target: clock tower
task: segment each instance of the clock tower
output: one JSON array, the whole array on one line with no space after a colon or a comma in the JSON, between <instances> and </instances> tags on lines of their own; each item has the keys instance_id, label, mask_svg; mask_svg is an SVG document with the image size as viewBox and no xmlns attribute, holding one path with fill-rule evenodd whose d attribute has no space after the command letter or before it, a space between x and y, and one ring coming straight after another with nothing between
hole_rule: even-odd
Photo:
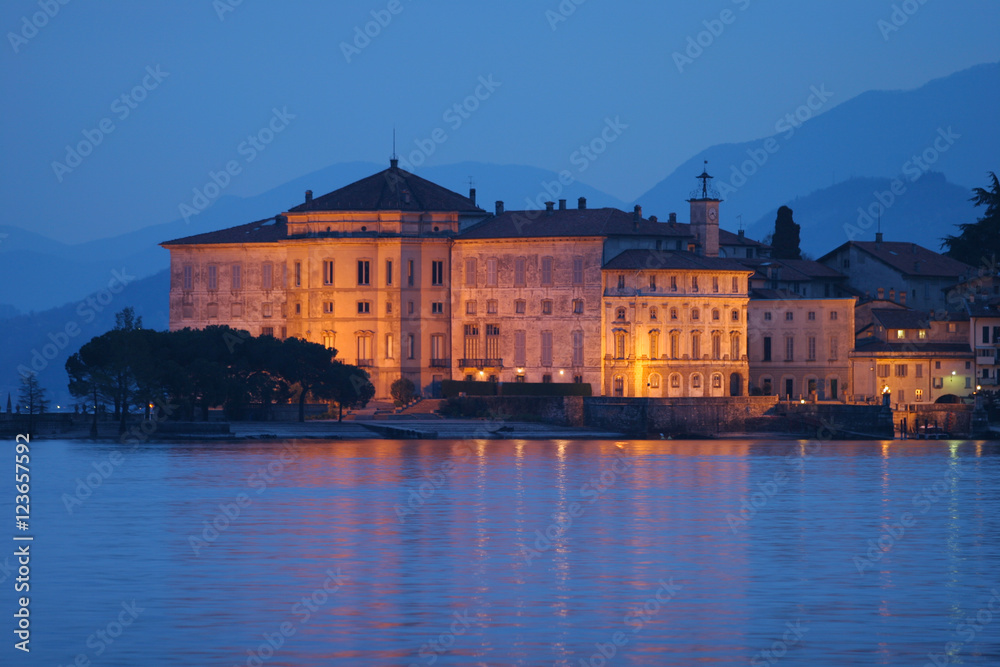
<instances>
[{"instance_id":1,"label":"clock tower","mask_svg":"<svg viewBox=\"0 0 1000 667\"><path fill-rule=\"evenodd\" d=\"M690 225L698 246L698 252L704 256L717 257L719 253L719 223L718 219L720 199L717 192L710 182L713 178L707 172L707 159L703 173L697 177L701 182L701 186L693 191L689 200L690 210Z\"/></svg>"}]
</instances>

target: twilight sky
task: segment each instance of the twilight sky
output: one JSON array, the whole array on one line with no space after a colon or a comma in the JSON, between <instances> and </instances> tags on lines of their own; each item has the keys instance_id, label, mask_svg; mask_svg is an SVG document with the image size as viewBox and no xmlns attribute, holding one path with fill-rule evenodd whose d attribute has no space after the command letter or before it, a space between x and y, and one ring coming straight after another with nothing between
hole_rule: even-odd
<instances>
[{"instance_id":1,"label":"twilight sky","mask_svg":"<svg viewBox=\"0 0 1000 667\"><path fill-rule=\"evenodd\" d=\"M580 179L626 201L637 197L694 154L712 144L748 140L772 134L780 117L807 101L812 86L825 86L836 105L870 89L909 89L978 63L1000 61L1000 2L981 0L947 3L940 0L806 2L747 0L609 2L605 0L510 0L503 2L369 0L347 3L244 0L89 2L66 0L10 0L1 6L3 108L1 183L7 223L70 243L112 235L181 217L178 208L231 161L240 168L223 189L224 195L251 196L333 163L355 161L387 163L395 124L399 157L422 156L430 166L469 160L530 165L558 171L572 166L573 153L616 121L619 135ZM66 153L81 144L86 156ZM326 192L345 183L316 185Z\"/></svg>"}]
</instances>

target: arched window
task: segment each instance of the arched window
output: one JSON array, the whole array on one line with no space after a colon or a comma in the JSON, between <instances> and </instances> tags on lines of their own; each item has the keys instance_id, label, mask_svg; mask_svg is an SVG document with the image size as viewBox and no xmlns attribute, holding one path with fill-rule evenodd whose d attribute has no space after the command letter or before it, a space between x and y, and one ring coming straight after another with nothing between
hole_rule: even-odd
<instances>
[{"instance_id":1,"label":"arched window","mask_svg":"<svg viewBox=\"0 0 1000 667\"><path fill-rule=\"evenodd\" d=\"M615 332L615 359L626 359L627 336L624 332Z\"/></svg>"},{"instance_id":2,"label":"arched window","mask_svg":"<svg viewBox=\"0 0 1000 667\"><path fill-rule=\"evenodd\" d=\"M658 309L655 307L651 307L649 311L649 319L653 321L657 320L658 316Z\"/></svg>"},{"instance_id":3,"label":"arched window","mask_svg":"<svg viewBox=\"0 0 1000 667\"><path fill-rule=\"evenodd\" d=\"M655 359L659 358L659 331L655 330L649 332L649 359Z\"/></svg>"},{"instance_id":4,"label":"arched window","mask_svg":"<svg viewBox=\"0 0 1000 667\"><path fill-rule=\"evenodd\" d=\"M721 360L721 334L718 332L712 332L712 359L717 360Z\"/></svg>"},{"instance_id":5,"label":"arched window","mask_svg":"<svg viewBox=\"0 0 1000 667\"><path fill-rule=\"evenodd\" d=\"M698 321L700 318L700 310L697 308L693 308L691 312L691 317L692 321Z\"/></svg>"},{"instance_id":6,"label":"arched window","mask_svg":"<svg viewBox=\"0 0 1000 667\"><path fill-rule=\"evenodd\" d=\"M676 389L681 387L681 377L679 373L675 373L670 376L670 383L671 387Z\"/></svg>"},{"instance_id":7,"label":"arched window","mask_svg":"<svg viewBox=\"0 0 1000 667\"><path fill-rule=\"evenodd\" d=\"M613 382L613 390L614 396L618 397L622 397L624 394L624 377L619 375L614 377Z\"/></svg>"},{"instance_id":8,"label":"arched window","mask_svg":"<svg viewBox=\"0 0 1000 667\"><path fill-rule=\"evenodd\" d=\"M691 375L691 387L695 389L700 389L702 385L702 376L697 373Z\"/></svg>"},{"instance_id":9,"label":"arched window","mask_svg":"<svg viewBox=\"0 0 1000 667\"><path fill-rule=\"evenodd\" d=\"M678 312L676 308L671 308L670 311L670 319L673 320L677 320L678 318Z\"/></svg>"},{"instance_id":10,"label":"arched window","mask_svg":"<svg viewBox=\"0 0 1000 667\"><path fill-rule=\"evenodd\" d=\"M700 344L700 332L693 332L691 335L691 351L692 359L701 359Z\"/></svg>"},{"instance_id":11,"label":"arched window","mask_svg":"<svg viewBox=\"0 0 1000 667\"><path fill-rule=\"evenodd\" d=\"M670 332L670 359L680 359L680 336L678 332Z\"/></svg>"},{"instance_id":12,"label":"arched window","mask_svg":"<svg viewBox=\"0 0 1000 667\"><path fill-rule=\"evenodd\" d=\"M661 378L659 374L654 373L649 376L649 387L655 389L660 388Z\"/></svg>"},{"instance_id":13,"label":"arched window","mask_svg":"<svg viewBox=\"0 0 1000 667\"><path fill-rule=\"evenodd\" d=\"M626 318L626 310L623 306L616 309L616 314L615 319L619 321L624 321Z\"/></svg>"},{"instance_id":14,"label":"arched window","mask_svg":"<svg viewBox=\"0 0 1000 667\"><path fill-rule=\"evenodd\" d=\"M720 319L720 313L718 309L713 309L712 312L712 320L715 321L719 321Z\"/></svg>"},{"instance_id":15,"label":"arched window","mask_svg":"<svg viewBox=\"0 0 1000 667\"><path fill-rule=\"evenodd\" d=\"M712 375L712 388L722 388L722 375L717 373Z\"/></svg>"},{"instance_id":16,"label":"arched window","mask_svg":"<svg viewBox=\"0 0 1000 667\"><path fill-rule=\"evenodd\" d=\"M741 349L741 338L739 334L733 333L730 338L731 344L730 359L735 360L740 360L742 356Z\"/></svg>"}]
</instances>

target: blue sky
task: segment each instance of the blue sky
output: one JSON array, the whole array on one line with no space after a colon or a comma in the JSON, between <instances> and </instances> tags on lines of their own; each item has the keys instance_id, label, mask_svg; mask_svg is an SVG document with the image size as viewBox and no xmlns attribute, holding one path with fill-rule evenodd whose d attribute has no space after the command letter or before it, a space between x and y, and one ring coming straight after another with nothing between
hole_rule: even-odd
<instances>
[{"instance_id":1,"label":"blue sky","mask_svg":"<svg viewBox=\"0 0 1000 667\"><path fill-rule=\"evenodd\" d=\"M777 119L806 100L812 86L826 86L838 104L871 89L908 89L976 64L1000 60L1000 3L991 0L886 2L870 0L827 2L716 0L700 2L510 1L500 3L404 0L367 0L349 3L243 0L108 2L9 0L0 9L3 97L1 187L9 223L70 243L111 235L178 218L178 206L231 160L240 167L224 188L225 194L250 196L339 161L388 161L394 125L401 157L433 144L426 165L471 161L524 164L557 170L569 167L572 153L599 135L609 118L627 126L581 179L626 201L637 197L698 151L717 143L742 141L772 134ZM66 147L100 138L91 153L70 168ZM246 141L271 125L273 139L259 150ZM675 52L695 57L679 66ZM689 38L704 45L689 51ZM354 39L367 28L374 37Z\"/></svg>"}]
</instances>

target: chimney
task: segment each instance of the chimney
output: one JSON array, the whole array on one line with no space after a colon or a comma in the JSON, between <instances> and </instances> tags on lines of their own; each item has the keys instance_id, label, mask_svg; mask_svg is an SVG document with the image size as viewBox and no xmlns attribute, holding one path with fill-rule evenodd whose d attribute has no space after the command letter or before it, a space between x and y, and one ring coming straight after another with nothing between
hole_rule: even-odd
<instances>
[{"instance_id":1,"label":"chimney","mask_svg":"<svg viewBox=\"0 0 1000 667\"><path fill-rule=\"evenodd\" d=\"M504 213L504 202L501 200L497 200L495 203L495 215L499 216Z\"/></svg>"},{"instance_id":2,"label":"chimney","mask_svg":"<svg viewBox=\"0 0 1000 667\"><path fill-rule=\"evenodd\" d=\"M641 221L642 217L642 207L639 205L635 205L633 215L633 223L637 225Z\"/></svg>"},{"instance_id":3,"label":"chimney","mask_svg":"<svg viewBox=\"0 0 1000 667\"><path fill-rule=\"evenodd\" d=\"M739 229L738 232L738 238L743 239L745 238L745 230L741 229Z\"/></svg>"},{"instance_id":4,"label":"chimney","mask_svg":"<svg viewBox=\"0 0 1000 667\"><path fill-rule=\"evenodd\" d=\"M899 294L900 298L900 304L904 306L906 305L907 299L907 294L906 290L901 290Z\"/></svg>"},{"instance_id":5,"label":"chimney","mask_svg":"<svg viewBox=\"0 0 1000 667\"><path fill-rule=\"evenodd\" d=\"M558 200L559 206L559 210L566 210L567 206L567 200L565 199L560 199Z\"/></svg>"},{"instance_id":6,"label":"chimney","mask_svg":"<svg viewBox=\"0 0 1000 667\"><path fill-rule=\"evenodd\" d=\"M554 210L555 202L550 201L546 201L548 202L545 202L546 209L546 213L550 215L551 215Z\"/></svg>"},{"instance_id":7,"label":"chimney","mask_svg":"<svg viewBox=\"0 0 1000 667\"><path fill-rule=\"evenodd\" d=\"M649 221L653 223L657 223L658 221L658 220L657 216L653 215L654 216L650 216Z\"/></svg>"},{"instance_id":8,"label":"chimney","mask_svg":"<svg viewBox=\"0 0 1000 667\"><path fill-rule=\"evenodd\" d=\"M671 226L672 226L676 225L677 221L677 214L674 212L670 212L672 213L669 213L668 221Z\"/></svg>"},{"instance_id":9,"label":"chimney","mask_svg":"<svg viewBox=\"0 0 1000 667\"><path fill-rule=\"evenodd\" d=\"M876 243L882 243L883 241L883 236L882 232L877 232L876 235L876 240L875 238Z\"/></svg>"},{"instance_id":10,"label":"chimney","mask_svg":"<svg viewBox=\"0 0 1000 667\"><path fill-rule=\"evenodd\" d=\"M476 189L474 188L470 188L469 193L469 199L473 202L471 203L476 204Z\"/></svg>"},{"instance_id":11,"label":"chimney","mask_svg":"<svg viewBox=\"0 0 1000 667\"><path fill-rule=\"evenodd\" d=\"M578 209L583 210L587 208L587 202L585 197L579 197L578 200Z\"/></svg>"},{"instance_id":12,"label":"chimney","mask_svg":"<svg viewBox=\"0 0 1000 667\"><path fill-rule=\"evenodd\" d=\"M313 194L312 190L306 190L305 193L305 202L308 203L312 202L313 198Z\"/></svg>"}]
</instances>

